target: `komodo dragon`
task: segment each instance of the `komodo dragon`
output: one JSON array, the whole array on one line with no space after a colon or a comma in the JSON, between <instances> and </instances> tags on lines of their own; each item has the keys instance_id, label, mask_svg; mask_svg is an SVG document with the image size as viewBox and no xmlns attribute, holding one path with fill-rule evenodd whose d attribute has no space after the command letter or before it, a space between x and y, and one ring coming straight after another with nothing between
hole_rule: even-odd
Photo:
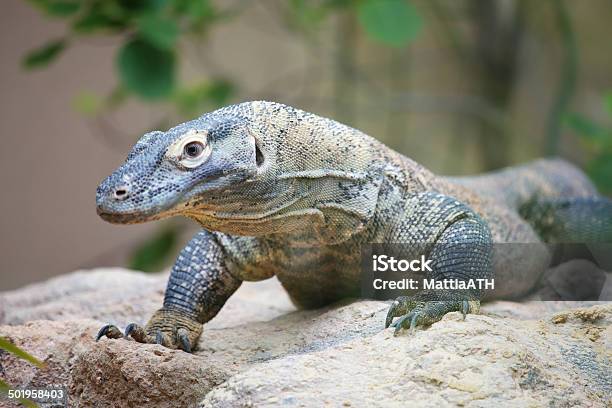
<instances>
[{"instance_id":1,"label":"komodo dragon","mask_svg":"<svg viewBox=\"0 0 612 408\"><path fill-rule=\"evenodd\" d=\"M134 145L124 164L100 184L96 193L97 213L106 221L123 224L137 223L180 215L196 220L202 228L181 251L171 271L162 308L155 312L145 327L132 323L122 332L114 325L104 325L96 339L130 337L139 342L156 343L190 352L196 345L204 324L213 318L243 281L257 281L276 276L298 307L314 308L360 294L361 248L370 243L428 243L427 256L434 261L431 279L495 278L498 297L519 297L530 291L539 279L542 265L524 268L522 276L508 276L508 263L521 261L521 253L495 260L494 250L466 253L455 243L541 243L555 240L610 237L611 219L599 220L604 229L596 234L583 221L586 213L610 212L610 201L600 196L580 170L559 159L543 160L471 178L450 178L438 176L418 164L359 131L332 120L277 103L257 101L225 107L165 131L148 132ZM429 325L451 311L478 313L483 291L469 290L449 293L422 291L410 297L402 296L392 303L386 321L386 328L394 321L397 329Z\"/></svg>"}]
</instances>

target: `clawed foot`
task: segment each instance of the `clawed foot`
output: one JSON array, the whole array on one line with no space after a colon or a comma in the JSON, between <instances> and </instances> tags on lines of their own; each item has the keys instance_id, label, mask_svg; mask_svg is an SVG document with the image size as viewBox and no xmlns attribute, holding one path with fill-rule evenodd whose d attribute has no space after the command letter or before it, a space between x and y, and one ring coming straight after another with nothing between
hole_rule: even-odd
<instances>
[{"instance_id":1,"label":"clawed foot","mask_svg":"<svg viewBox=\"0 0 612 408\"><path fill-rule=\"evenodd\" d=\"M395 327L394 336L402 329L410 329L411 332L415 330L417 326L427 326L442 319L445 314L454 311L461 311L464 318L469 313L478 313L481 303L477 300L440 300L430 301L420 300L416 297L401 296L394 301L388 312L384 328ZM394 323L393 320L396 317L400 317Z\"/></svg>"},{"instance_id":2,"label":"clawed foot","mask_svg":"<svg viewBox=\"0 0 612 408\"><path fill-rule=\"evenodd\" d=\"M166 347L174 349L179 348L186 352L191 352L195 345L202 331L202 324L181 312L161 308L155 313L144 328L137 324L133 323L128 325L123 333L116 326L109 324L102 327L96 337L96 341L105 336L114 339L123 337L126 338L130 337L140 343L149 343L160 344Z\"/></svg>"}]
</instances>

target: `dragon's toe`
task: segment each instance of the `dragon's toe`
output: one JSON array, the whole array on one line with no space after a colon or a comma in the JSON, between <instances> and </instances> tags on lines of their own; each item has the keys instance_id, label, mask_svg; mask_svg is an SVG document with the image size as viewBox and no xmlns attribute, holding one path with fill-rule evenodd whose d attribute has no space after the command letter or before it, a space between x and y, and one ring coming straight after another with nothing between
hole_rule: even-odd
<instances>
[{"instance_id":1,"label":"dragon's toe","mask_svg":"<svg viewBox=\"0 0 612 408\"><path fill-rule=\"evenodd\" d=\"M152 343L150 336L148 336L144 328L139 325L134 323L130 323L126 328L124 332L124 337L126 338L131 337L136 341L140 343Z\"/></svg>"},{"instance_id":2,"label":"dragon's toe","mask_svg":"<svg viewBox=\"0 0 612 408\"><path fill-rule=\"evenodd\" d=\"M123 337L123 335L119 329L114 325L110 324L107 324L102 327L99 331L96 337L96 342L100 340L102 337L106 336L106 337L114 339Z\"/></svg>"},{"instance_id":3,"label":"dragon's toe","mask_svg":"<svg viewBox=\"0 0 612 408\"><path fill-rule=\"evenodd\" d=\"M406 297L400 297L395 300L388 311L385 327L391 326L395 328L394 334L396 335L403 329L409 329L413 331L419 326L428 326L442 319L445 314L454 311L459 311L463 314L464 320L467 313L478 313L480 305L479 301L474 299L446 300L422 300L418 295L412 298ZM396 317L400 317L394 323L393 320Z\"/></svg>"},{"instance_id":4,"label":"dragon's toe","mask_svg":"<svg viewBox=\"0 0 612 408\"><path fill-rule=\"evenodd\" d=\"M160 344L162 346L174 349L181 349L186 352L192 352L202 331L202 324L192 319L181 312L165 309L159 309L151 318L145 327L143 327L135 323L130 323L125 329L123 333L114 325L109 324L102 327L96 337L96 341L105 336L114 339L123 337L127 339L131 338L137 342L142 343Z\"/></svg>"}]
</instances>

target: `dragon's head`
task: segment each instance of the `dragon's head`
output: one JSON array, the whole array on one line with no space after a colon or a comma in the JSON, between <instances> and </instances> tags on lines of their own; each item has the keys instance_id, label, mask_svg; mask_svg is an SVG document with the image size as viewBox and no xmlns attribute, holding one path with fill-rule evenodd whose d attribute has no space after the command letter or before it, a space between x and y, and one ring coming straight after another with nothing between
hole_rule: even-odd
<instances>
[{"instance_id":1,"label":"dragon's head","mask_svg":"<svg viewBox=\"0 0 612 408\"><path fill-rule=\"evenodd\" d=\"M213 209L212 203L221 200L238 202L240 197L234 194L264 170L264 157L249 126L253 124L249 114L255 102L231 106L209 113L164 132L156 131L145 134L133 147L124 163L99 185L96 195L97 212L104 220L115 223L136 223L181 214L187 214L195 208L204 209Z\"/></svg>"}]
</instances>

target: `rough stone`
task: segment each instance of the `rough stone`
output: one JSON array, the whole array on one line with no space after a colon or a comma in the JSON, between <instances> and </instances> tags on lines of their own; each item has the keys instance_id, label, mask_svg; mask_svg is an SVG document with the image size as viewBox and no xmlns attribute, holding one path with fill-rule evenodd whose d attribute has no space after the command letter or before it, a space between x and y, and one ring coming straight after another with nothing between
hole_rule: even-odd
<instances>
[{"instance_id":1,"label":"rough stone","mask_svg":"<svg viewBox=\"0 0 612 408\"><path fill-rule=\"evenodd\" d=\"M493 406L605 406L609 401L612 385L610 366L610 341L612 333L609 326L612 310L611 306L595 306L597 313L607 317L594 326L578 323L557 325L548 320L512 320L480 315L468 316L464 322L459 313L452 313L428 329L394 338L392 330L379 331L369 336L360 337L315 352L292 355L260 364L234 376L206 396L200 407L275 406L277 401L290 406L341 406L348 402L350 406L417 406L422 407L457 406L488 407ZM594 338L590 335L589 330L595 330L601 334Z\"/></svg>"},{"instance_id":2,"label":"rough stone","mask_svg":"<svg viewBox=\"0 0 612 408\"><path fill-rule=\"evenodd\" d=\"M207 325L194 355L153 345L145 345L126 340L104 339L95 344L93 337L102 324L111 322L123 327L132 321L142 323L161 304L167 274L150 275L116 269L77 272L0 295L0 334L44 361L47 366L41 370L7 353L0 353L0 376L15 386L38 386L58 384L68 387L71 406L121 407L142 406L179 407L199 405L205 407L264 406L445 406L449 405L480 406L607 406L612 392L610 365L612 305L572 302L494 302L484 306L482 315L468 315L465 321L455 312L429 328L393 337L393 329L382 329L388 303L376 301L344 301L323 309L296 312L277 280L244 284L215 319Z\"/></svg>"}]
</instances>

